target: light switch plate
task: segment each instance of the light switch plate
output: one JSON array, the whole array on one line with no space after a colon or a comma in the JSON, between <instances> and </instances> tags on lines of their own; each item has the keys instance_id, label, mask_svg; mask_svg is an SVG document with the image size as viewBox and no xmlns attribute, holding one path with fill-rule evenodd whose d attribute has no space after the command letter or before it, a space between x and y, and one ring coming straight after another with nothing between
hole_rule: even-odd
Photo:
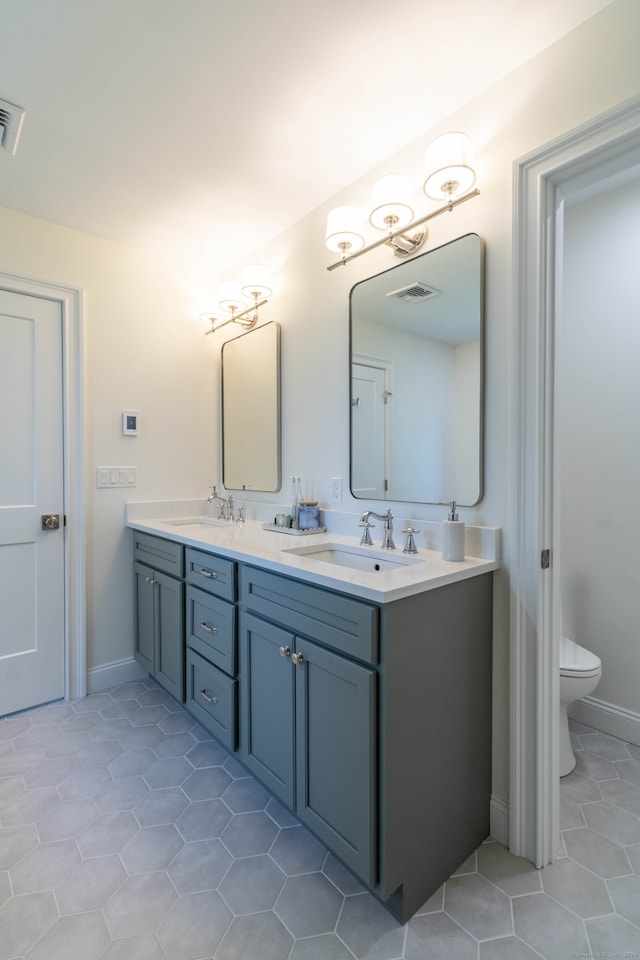
<instances>
[{"instance_id":1,"label":"light switch plate","mask_svg":"<svg viewBox=\"0 0 640 960\"><path fill-rule=\"evenodd\" d=\"M132 487L137 486L137 466L100 466L96 468L96 487L101 488Z\"/></svg>"}]
</instances>

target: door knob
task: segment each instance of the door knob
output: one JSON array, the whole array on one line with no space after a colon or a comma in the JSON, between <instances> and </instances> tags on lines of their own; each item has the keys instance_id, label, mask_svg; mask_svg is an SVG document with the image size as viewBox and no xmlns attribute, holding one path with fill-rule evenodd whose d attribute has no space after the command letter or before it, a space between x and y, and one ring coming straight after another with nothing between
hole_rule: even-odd
<instances>
[{"instance_id":1,"label":"door knob","mask_svg":"<svg viewBox=\"0 0 640 960\"><path fill-rule=\"evenodd\" d=\"M45 514L41 516L42 526L42 530L55 530L59 529L60 525L60 516L51 514Z\"/></svg>"}]
</instances>

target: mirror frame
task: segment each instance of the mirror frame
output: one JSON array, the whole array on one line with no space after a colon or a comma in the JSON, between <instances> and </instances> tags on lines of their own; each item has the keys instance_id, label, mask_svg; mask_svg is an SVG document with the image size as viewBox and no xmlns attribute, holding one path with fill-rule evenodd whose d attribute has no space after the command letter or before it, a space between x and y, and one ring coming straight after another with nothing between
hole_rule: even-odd
<instances>
[{"instance_id":1,"label":"mirror frame","mask_svg":"<svg viewBox=\"0 0 640 960\"><path fill-rule=\"evenodd\" d=\"M277 322L271 321L224 342L221 349L221 453L223 486L228 490L241 490L272 493L279 491L282 483L281 438L282 431L281 426L281 333L280 326ZM225 404L225 375L224 350L234 344L237 348L239 341L268 330L270 327L275 335L275 361L271 390L275 400L274 422L275 435L275 467L273 485L247 484L236 486L227 482L228 462L227 444L224 437L230 433L229 426L225 432L225 413L228 409L229 397ZM259 448L260 436L257 443L251 436L251 414L259 405L252 394L250 408L242 423L241 430L235 431L242 434L244 444L252 445Z\"/></svg>"},{"instance_id":2,"label":"mirror frame","mask_svg":"<svg viewBox=\"0 0 640 960\"><path fill-rule=\"evenodd\" d=\"M353 366L354 360L353 325L353 296L356 289L367 281L391 272L453 244L468 237L476 237L479 244L479 343L479 359L480 363L478 399L478 497L471 503L459 503L460 506L474 506L482 501L485 491L485 369L486 365L485 348L486 334L485 311L485 245L483 239L476 232L469 232L420 254L364 279L353 285L349 294L349 483L349 489L355 500L378 502L382 501L433 504L444 504L450 501L408 500L396 496L380 498L370 497L357 497L353 492L353 451L354 447L353 426ZM355 355L362 355L362 351L358 351Z\"/></svg>"}]
</instances>

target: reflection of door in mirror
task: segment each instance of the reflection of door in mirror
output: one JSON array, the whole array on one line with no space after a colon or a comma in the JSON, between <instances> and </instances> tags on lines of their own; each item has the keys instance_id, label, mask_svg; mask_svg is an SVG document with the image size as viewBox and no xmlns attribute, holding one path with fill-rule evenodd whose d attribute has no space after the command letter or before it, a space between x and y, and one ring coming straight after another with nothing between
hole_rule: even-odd
<instances>
[{"instance_id":1,"label":"reflection of door in mirror","mask_svg":"<svg viewBox=\"0 0 640 960\"><path fill-rule=\"evenodd\" d=\"M472 233L356 285L351 291L351 487L353 496L364 499L391 499L412 502L440 503L455 500L462 505L476 504L482 495L483 331L482 327L483 255L481 238ZM394 376L393 389L371 383L377 357L383 357ZM365 404L362 417L358 401ZM363 384L363 366L368 370Z\"/></svg>"},{"instance_id":2,"label":"reflection of door in mirror","mask_svg":"<svg viewBox=\"0 0 640 960\"><path fill-rule=\"evenodd\" d=\"M352 434L354 442L353 468L351 480L353 495L359 498L384 499L389 487L387 470L388 430L386 411L392 392L389 387L390 365L383 360L364 358L359 363L354 356L352 366L352 389L351 400Z\"/></svg>"},{"instance_id":3,"label":"reflection of door in mirror","mask_svg":"<svg viewBox=\"0 0 640 960\"><path fill-rule=\"evenodd\" d=\"M224 343L222 349L222 427L223 485L230 490L278 491L281 483L280 459L280 324L271 322Z\"/></svg>"}]
</instances>

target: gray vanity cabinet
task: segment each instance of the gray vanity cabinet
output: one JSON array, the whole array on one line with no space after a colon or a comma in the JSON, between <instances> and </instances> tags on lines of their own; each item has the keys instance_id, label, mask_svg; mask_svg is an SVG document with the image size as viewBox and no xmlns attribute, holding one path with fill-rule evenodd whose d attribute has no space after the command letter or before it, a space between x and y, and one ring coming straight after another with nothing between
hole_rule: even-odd
<instances>
[{"instance_id":1,"label":"gray vanity cabinet","mask_svg":"<svg viewBox=\"0 0 640 960\"><path fill-rule=\"evenodd\" d=\"M184 618L183 547L176 543L136 532L134 540L134 606L135 618L134 641L134 655L137 661L169 692L180 702L184 702Z\"/></svg>"},{"instance_id":2,"label":"gray vanity cabinet","mask_svg":"<svg viewBox=\"0 0 640 960\"><path fill-rule=\"evenodd\" d=\"M360 602L245 566L241 570L241 596L239 669L241 710L239 751L241 760L278 797L368 886L376 882L376 671L367 663L361 663L344 653L344 646L360 646L366 659L375 645L376 609ZM263 618L270 615L275 623Z\"/></svg>"},{"instance_id":3,"label":"gray vanity cabinet","mask_svg":"<svg viewBox=\"0 0 640 960\"><path fill-rule=\"evenodd\" d=\"M136 657L177 700L183 701L186 672L186 708L242 761L385 905L398 920L405 923L488 836L491 786L492 573L484 573L391 601L377 603L248 564L134 531Z\"/></svg>"},{"instance_id":4,"label":"gray vanity cabinet","mask_svg":"<svg viewBox=\"0 0 640 960\"><path fill-rule=\"evenodd\" d=\"M240 568L240 758L385 904L400 921L407 921L488 835L491 782L491 690L492 574L486 574L378 605L248 566Z\"/></svg>"},{"instance_id":5,"label":"gray vanity cabinet","mask_svg":"<svg viewBox=\"0 0 640 960\"><path fill-rule=\"evenodd\" d=\"M236 627L236 563L218 556L187 547L186 552L186 708L231 751L236 750L237 732Z\"/></svg>"}]
</instances>

